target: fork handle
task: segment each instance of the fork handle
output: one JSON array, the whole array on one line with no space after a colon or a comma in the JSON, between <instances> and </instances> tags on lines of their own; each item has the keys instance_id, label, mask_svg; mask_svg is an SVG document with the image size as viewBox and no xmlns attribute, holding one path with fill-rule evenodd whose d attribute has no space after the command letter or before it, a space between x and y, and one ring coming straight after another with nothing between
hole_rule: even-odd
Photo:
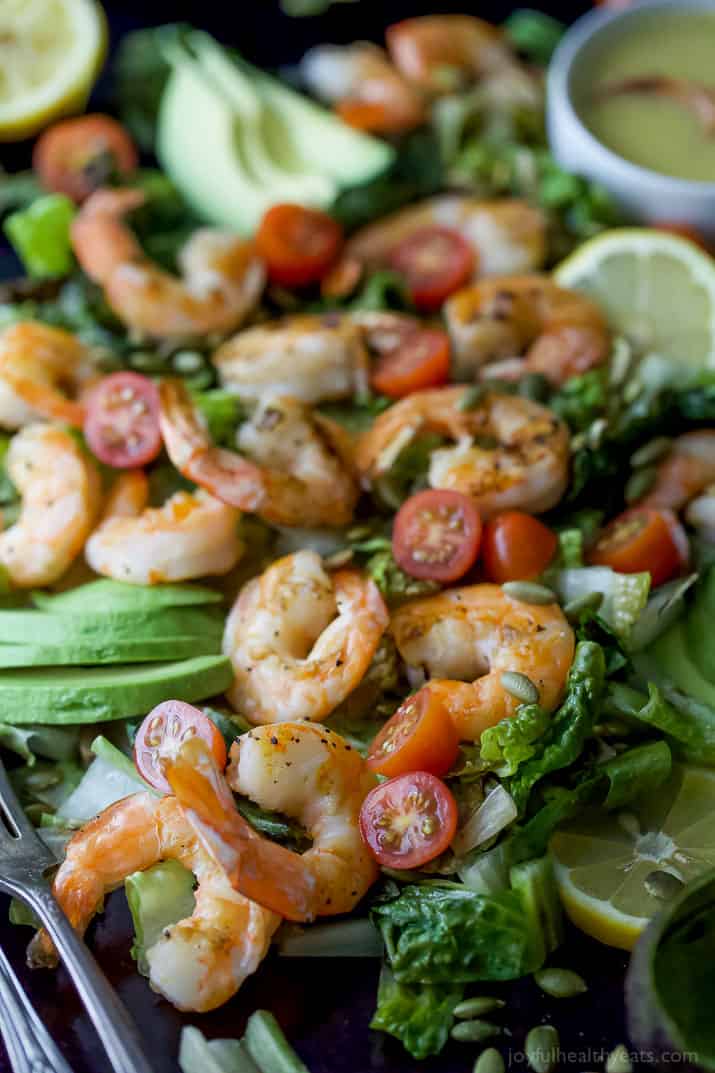
<instances>
[{"instance_id":1,"label":"fork handle","mask_svg":"<svg viewBox=\"0 0 715 1073\"><path fill-rule=\"evenodd\" d=\"M154 1073L145 1055L140 1036L128 1012L82 940L77 934L50 891L49 886L33 886L23 891L21 895L35 911L52 939L100 1038L115 1073Z\"/></svg>"},{"instance_id":2,"label":"fork handle","mask_svg":"<svg viewBox=\"0 0 715 1073\"><path fill-rule=\"evenodd\" d=\"M0 1029L14 1073L72 1073L71 1069L34 1010L23 990L3 950L0 947Z\"/></svg>"}]
</instances>

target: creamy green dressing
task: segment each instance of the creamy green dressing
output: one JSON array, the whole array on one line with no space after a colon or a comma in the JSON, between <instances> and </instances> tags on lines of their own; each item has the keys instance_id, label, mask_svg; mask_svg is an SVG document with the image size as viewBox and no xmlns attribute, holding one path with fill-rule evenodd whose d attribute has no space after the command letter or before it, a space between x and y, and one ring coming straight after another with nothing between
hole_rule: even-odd
<instances>
[{"instance_id":1,"label":"creamy green dressing","mask_svg":"<svg viewBox=\"0 0 715 1073\"><path fill-rule=\"evenodd\" d=\"M624 158L644 167L673 176L692 180L715 181L715 136L708 136L695 116L684 106L659 95L620 94L607 98L597 96L599 88L639 75L663 75L715 86L715 13L691 12L663 12L639 20L636 27L594 49L589 66L592 76L584 80L577 96L577 106L584 122L601 142Z\"/></svg>"}]
</instances>

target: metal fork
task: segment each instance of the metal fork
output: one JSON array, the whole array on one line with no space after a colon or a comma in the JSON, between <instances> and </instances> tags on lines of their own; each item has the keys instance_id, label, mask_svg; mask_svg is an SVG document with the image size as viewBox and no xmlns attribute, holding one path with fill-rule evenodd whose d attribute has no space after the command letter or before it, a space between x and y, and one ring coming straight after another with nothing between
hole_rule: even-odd
<instances>
[{"instance_id":1,"label":"metal fork","mask_svg":"<svg viewBox=\"0 0 715 1073\"><path fill-rule=\"evenodd\" d=\"M71 1069L35 1012L23 990L5 954L0 947L0 1030L14 1073L72 1073Z\"/></svg>"},{"instance_id":2,"label":"metal fork","mask_svg":"<svg viewBox=\"0 0 715 1073\"><path fill-rule=\"evenodd\" d=\"M32 908L50 935L103 1044L114 1073L153 1073L142 1046L138 1032L126 1009L114 991L82 940L75 931L53 896L45 873L56 862L25 815L12 789L3 765L0 760L0 890L19 898Z\"/></svg>"}]
</instances>

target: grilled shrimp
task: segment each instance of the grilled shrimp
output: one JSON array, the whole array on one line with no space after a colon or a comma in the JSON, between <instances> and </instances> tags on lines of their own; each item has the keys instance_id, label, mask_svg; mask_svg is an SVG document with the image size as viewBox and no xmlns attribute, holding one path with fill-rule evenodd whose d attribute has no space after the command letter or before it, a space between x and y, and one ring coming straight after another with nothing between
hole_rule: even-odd
<instances>
[{"instance_id":1,"label":"grilled shrimp","mask_svg":"<svg viewBox=\"0 0 715 1073\"><path fill-rule=\"evenodd\" d=\"M210 229L197 229L178 256L183 278L173 277L147 258L125 221L125 215L144 204L145 195L138 189L101 189L92 194L82 206L72 225L72 245L81 266L88 276L102 287L108 304L127 326L142 334L163 338L176 338L213 333L226 333L236 328L258 302L265 282L265 270L251 243L234 235Z\"/></svg>"},{"instance_id":2,"label":"grilled shrimp","mask_svg":"<svg viewBox=\"0 0 715 1073\"><path fill-rule=\"evenodd\" d=\"M432 450L427 477L430 487L456 490L471 496L485 519L506 509L517 509L533 513L545 512L559 502L567 486L569 465L569 436L566 426L547 408L525 399L507 395L487 394L472 409L460 410L460 402L470 389L463 387L450 387L414 393L399 401L378 417L371 428L362 435L356 447L355 462L367 487L388 472L401 451L414 440L425 434L436 434L454 441L453 445Z\"/></svg>"},{"instance_id":3,"label":"grilled shrimp","mask_svg":"<svg viewBox=\"0 0 715 1073\"><path fill-rule=\"evenodd\" d=\"M515 671L527 676L539 690L539 704L550 712L559 702L573 658L575 645L573 632L557 605L534 605L521 602L506 595L500 585L478 584L449 590L434 596L416 600L398 609L392 616L391 631L400 654L410 668L424 673L430 680L430 689L439 691L462 740L477 741L483 730L514 714L520 701L504 688L500 677L507 671Z\"/></svg>"},{"instance_id":4,"label":"grilled shrimp","mask_svg":"<svg viewBox=\"0 0 715 1073\"><path fill-rule=\"evenodd\" d=\"M94 523L100 492L100 477L94 461L79 445L72 435L62 428L47 424L34 424L26 427L12 438L5 460L5 470L22 497L22 509L17 522L0 535L0 563L7 571L12 585L21 588L50 585L61 577L80 553Z\"/></svg>"},{"instance_id":5,"label":"grilled shrimp","mask_svg":"<svg viewBox=\"0 0 715 1073\"><path fill-rule=\"evenodd\" d=\"M7 327L0 336L0 425L9 429L17 429L41 418L61 421L80 428L84 422L84 407L69 397L67 391L74 395L97 374L88 349L71 333L36 322L20 322Z\"/></svg>"},{"instance_id":6,"label":"grilled shrimp","mask_svg":"<svg viewBox=\"0 0 715 1073\"><path fill-rule=\"evenodd\" d=\"M409 18L388 27L386 37L390 58L405 79L431 93L450 92L478 79L501 71L506 67L515 65L516 60L501 32L492 25L476 17L465 15L434 15Z\"/></svg>"},{"instance_id":7,"label":"grilled shrimp","mask_svg":"<svg viewBox=\"0 0 715 1073\"><path fill-rule=\"evenodd\" d=\"M360 683L371 662L388 621L387 609L375 584L355 570L341 570L328 575L315 551L303 550L275 561L264 573L245 584L226 622L223 651L231 659L235 678L227 696L235 709L257 724L297 719L324 720Z\"/></svg>"},{"instance_id":8,"label":"grilled shrimp","mask_svg":"<svg viewBox=\"0 0 715 1073\"><path fill-rule=\"evenodd\" d=\"M453 347L455 375L461 379L472 377L484 363L525 354L522 371L541 373L557 385L606 361L610 351L610 334L604 317L596 305L584 295L557 286L548 276L499 276L482 281L458 292L445 303L445 316Z\"/></svg>"},{"instance_id":9,"label":"grilled shrimp","mask_svg":"<svg viewBox=\"0 0 715 1073\"><path fill-rule=\"evenodd\" d=\"M360 835L358 818L363 799L376 782L362 758L343 738L322 726L299 721L258 727L241 736L232 747L227 779L230 786L262 807L283 813L303 824L313 845L301 855L257 835L236 810L230 790L205 744L198 737L187 741L167 767L167 777L209 853L222 866L236 890L289 919L308 921L319 915L343 914L353 909L377 878L378 869Z\"/></svg>"},{"instance_id":10,"label":"grilled shrimp","mask_svg":"<svg viewBox=\"0 0 715 1073\"><path fill-rule=\"evenodd\" d=\"M239 511L200 490L196 493L180 491L171 496L160 508L148 508L149 489L147 479L141 471L127 471L118 478L108 502L101 523L88 540L85 549L85 557L91 568L100 574L130 583L143 585L186 580L212 575L225 574L235 566L243 554L244 546L238 535Z\"/></svg>"},{"instance_id":11,"label":"grilled shrimp","mask_svg":"<svg viewBox=\"0 0 715 1073\"><path fill-rule=\"evenodd\" d=\"M407 331L419 327L419 320L405 314L382 312L331 313L318 315L308 314L284 318L242 331L219 347L212 358L223 386L249 401L287 395L310 404L366 394L369 387L369 351L381 352L396 344Z\"/></svg>"},{"instance_id":12,"label":"grilled shrimp","mask_svg":"<svg viewBox=\"0 0 715 1073\"><path fill-rule=\"evenodd\" d=\"M372 223L357 231L346 243L344 256L372 267L384 264L398 244L416 232L434 226L446 227L457 231L471 246L475 255L475 277L526 272L541 268L546 256L546 221L542 212L517 199L492 201L484 201L467 195L443 194L407 207Z\"/></svg>"},{"instance_id":13,"label":"grilled shrimp","mask_svg":"<svg viewBox=\"0 0 715 1073\"><path fill-rule=\"evenodd\" d=\"M397 133L411 129L424 121L426 113L424 95L406 80L392 64L384 50L369 42L356 42L349 45L321 45L308 50L299 66L305 83L315 96L337 107L339 114L353 125L381 133Z\"/></svg>"},{"instance_id":14,"label":"grilled shrimp","mask_svg":"<svg viewBox=\"0 0 715 1073\"><path fill-rule=\"evenodd\" d=\"M679 511L697 496L715 482L715 428L688 432L675 439L668 454L659 465L654 485L641 502L643 506L663 508Z\"/></svg>"},{"instance_id":15,"label":"grilled shrimp","mask_svg":"<svg viewBox=\"0 0 715 1073\"><path fill-rule=\"evenodd\" d=\"M176 860L194 873L197 881L195 908L191 916L165 928L147 954L151 986L181 1010L208 1011L225 1003L257 968L267 952L281 918L235 891L223 870L205 850L176 798L139 792L113 804L77 832L67 846L66 856L53 882L53 893L77 932L83 934L108 893L117 887L133 872L146 869L161 861ZM30 945L29 958L32 965L53 967L58 959L47 933L41 930Z\"/></svg>"},{"instance_id":16,"label":"grilled shrimp","mask_svg":"<svg viewBox=\"0 0 715 1073\"><path fill-rule=\"evenodd\" d=\"M312 411L307 405L294 398L271 399L257 407L251 419L239 428L238 445L252 460L232 451L212 445L199 415L182 383L166 380L160 386L160 424L165 445L171 461L182 474L223 502L248 512L255 512L270 523L289 526L340 526L350 521L358 492L352 472L349 441L344 431L334 422Z\"/></svg>"}]
</instances>

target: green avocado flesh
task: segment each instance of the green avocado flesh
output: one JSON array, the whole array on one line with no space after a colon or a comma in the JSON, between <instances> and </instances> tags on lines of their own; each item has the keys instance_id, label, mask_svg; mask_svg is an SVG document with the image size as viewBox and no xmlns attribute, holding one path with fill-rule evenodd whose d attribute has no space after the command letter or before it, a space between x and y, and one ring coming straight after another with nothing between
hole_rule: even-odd
<instances>
[{"instance_id":1,"label":"green avocado flesh","mask_svg":"<svg viewBox=\"0 0 715 1073\"><path fill-rule=\"evenodd\" d=\"M106 612L114 610L160 610L170 607L179 607L220 603L223 595L213 589L198 585L167 584L152 586L138 586L119 581L103 578L64 592L55 594L38 591L32 594L33 603L40 609L59 614L67 612Z\"/></svg>"},{"instance_id":2,"label":"green avocado flesh","mask_svg":"<svg viewBox=\"0 0 715 1073\"><path fill-rule=\"evenodd\" d=\"M201 635L208 639L220 640L223 628L223 617L218 610L199 608L168 608L164 610L132 609L128 607L122 611L57 614L36 610L0 610L0 643L61 646L69 646L79 643L97 646L129 642L136 645L145 640L153 641Z\"/></svg>"},{"instance_id":3,"label":"green avocado flesh","mask_svg":"<svg viewBox=\"0 0 715 1073\"><path fill-rule=\"evenodd\" d=\"M190 702L205 699L225 691L233 680L231 664L225 657L214 655L169 662L109 667L60 667L48 669L8 670L0 673L0 713L3 721L13 724L45 723L50 724L92 723L144 715L157 704L169 698Z\"/></svg>"},{"instance_id":4,"label":"green avocado flesh","mask_svg":"<svg viewBox=\"0 0 715 1073\"><path fill-rule=\"evenodd\" d=\"M0 643L0 669L45 666L60 666L155 662L186 659L195 656L216 654L220 648L220 637L213 634L190 635L165 638L148 638L138 641L114 641L110 638L83 642L79 641L73 644L14 644Z\"/></svg>"}]
</instances>

